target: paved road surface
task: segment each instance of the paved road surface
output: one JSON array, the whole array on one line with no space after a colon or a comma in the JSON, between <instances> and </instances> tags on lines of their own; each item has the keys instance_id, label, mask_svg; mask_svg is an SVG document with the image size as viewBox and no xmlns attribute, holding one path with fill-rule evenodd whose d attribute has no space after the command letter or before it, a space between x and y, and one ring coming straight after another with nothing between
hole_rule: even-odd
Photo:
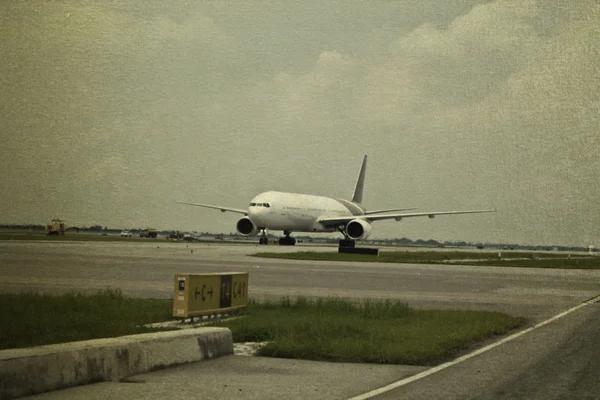
<instances>
[{"instance_id":1,"label":"paved road surface","mask_svg":"<svg viewBox=\"0 0 600 400\"><path fill-rule=\"evenodd\" d=\"M600 399L600 304L596 303L578 310L556 321L462 363L448 368L420 380L373 398L380 400L389 399L529 399L533 400Z\"/></svg>"},{"instance_id":2,"label":"paved road surface","mask_svg":"<svg viewBox=\"0 0 600 400\"><path fill-rule=\"evenodd\" d=\"M246 255L266 248L252 245L248 246L171 243L29 242L0 242L0 291L41 290L55 292L70 290L88 291L109 287L120 288L125 293L143 297L168 298L172 296L172 280L175 273L246 271L250 272L250 295L256 297L290 295L331 295L358 297L398 298L416 306L497 310L529 318L534 325L600 294L600 271L529 269L486 267L318 262L260 259ZM569 398L600 398L600 388L595 378L600 356L598 339L600 332L599 304L592 304L494 349L395 390L382 394L377 398ZM138 376L133 379L145 383L104 383L43 395L58 398L80 398L121 397L162 398L170 392L173 398L189 397L191 393L203 393L209 398L231 398L236 390L240 399L265 398L346 398L355 396L422 371L422 367L349 365L232 356L221 359ZM272 246L269 251L297 251L301 247L287 248ZM314 246L315 251L335 250Z\"/></svg>"},{"instance_id":3,"label":"paved road surface","mask_svg":"<svg viewBox=\"0 0 600 400\"><path fill-rule=\"evenodd\" d=\"M0 291L20 291L32 289L55 292L71 290L86 291L109 287L120 288L124 293L141 297L170 298L173 294L172 280L175 273L195 273L237 271L250 273L250 295L255 297L292 295L395 298L404 300L415 306L488 309L499 310L516 315L523 315L536 320L542 320L575 304L598 294L599 271L534 269L441 265L319 262L254 258L246 255L265 250L265 246L251 245L215 245L154 242L150 243L96 242L0 242ZM281 252L302 250L335 251L335 248L297 246L293 247L268 246L269 251Z\"/></svg>"}]
</instances>

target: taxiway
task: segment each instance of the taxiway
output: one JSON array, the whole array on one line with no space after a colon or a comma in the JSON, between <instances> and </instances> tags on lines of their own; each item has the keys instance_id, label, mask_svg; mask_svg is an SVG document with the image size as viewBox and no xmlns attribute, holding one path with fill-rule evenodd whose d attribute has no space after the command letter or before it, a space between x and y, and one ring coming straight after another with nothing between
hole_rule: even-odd
<instances>
[{"instance_id":1,"label":"taxiway","mask_svg":"<svg viewBox=\"0 0 600 400\"><path fill-rule=\"evenodd\" d=\"M125 294L142 297L169 298L173 295L173 277L175 273L250 272L250 297L294 295L389 298L401 299L416 307L496 310L529 318L531 327L600 294L600 271L459 266L452 265L350 263L262 259L248 256L253 253L266 250L264 246L139 242L24 242L0 242L0 292L13 292L34 290L51 292L92 291L109 287L121 289ZM595 378L599 358L597 339L600 333L600 304L587 305L494 349L408 384L380 392L371 391L424 371L426 367L397 366L347 365L233 356L208 362L189 365L136 377L143 385L127 383L104 383L40 395L39 398L73 398L128 397L132 394L165 394L172 389L172 398L185 398L195 390L202 390L207 398L231 398L235 392L239 398L311 398L330 399L349 398L369 393L370 398L563 398L572 392L578 398L596 398L600 385ZM270 246L267 251L335 251L335 248L300 246L295 248Z\"/></svg>"}]
</instances>

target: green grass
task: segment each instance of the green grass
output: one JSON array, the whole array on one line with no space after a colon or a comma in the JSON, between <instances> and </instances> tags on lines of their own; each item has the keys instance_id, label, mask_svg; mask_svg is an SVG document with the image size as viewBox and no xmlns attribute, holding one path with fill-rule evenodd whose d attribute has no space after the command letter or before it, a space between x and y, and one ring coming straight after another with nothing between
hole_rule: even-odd
<instances>
[{"instance_id":1,"label":"green grass","mask_svg":"<svg viewBox=\"0 0 600 400\"><path fill-rule=\"evenodd\" d=\"M526 323L525 318L517 318L496 312L445 310L416 310L401 302L388 300L370 300L354 301L335 298L323 298L309 299L301 297L293 300L286 296L279 303L250 301L248 315L236 319L214 324L232 329L234 342L259 341L270 341L258 353L263 356L327 361L425 365L440 362L491 336L503 334Z\"/></svg>"},{"instance_id":2,"label":"green grass","mask_svg":"<svg viewBox=\"0 0 600 400\"><path fill-rule=\"evenodd\" d=\"M543 268L566 269L600 269L600 257L578 257L580 256L571 258L551 259L516 260L492 260L481 262L458 263L456 264L473 265L493 266L514 267Z\"/></svg>"},{"instance_id":3,"label":"green grass","mask_svg":"<svg viewBox=\"0 0 600 400\"><path fill-rule=\"evenodd\" d=\"M143 328L143 324L164 321L172 319L172 300L153 300L130 298L123 296L119 290L106 290L92 295L85 295L73 293L57 296L34 293L12 294L0 294L0 349L24 347L110 337L160 331L165 329Z\"/></svg>"},{"instance_id":4,"label":"green grass","mask_svg":"<svg viewBox=\"0 0 600 400\"><path fill-rule=\"evenodd\" d=\"M498 253L494 252L433 251L391 251L387 252L380 252L378 256L329 252L261 253L252 254L256 257L326 261L369 262L400 263L452 264L469 265L544 268L587 269L600 269L600 257L581 254L572 257L567 254L524 252L501 252L502 258L498 258Z\"/></svg>"},{"instance_id":5,"label":"green grass","mask_svg":"<svg viewBox=\"0 0 600 400\"><path fill-rule=\"evenodd\" d=\"M0 230L0 241L8 241L12 240L27 241L47 241L51 242L72 241L107 242L142 242L151 243L155 242L190 243L217 243L221 245L242 245L251 242L243 241L237 241L237 239L220 241L220 240L207 239L201 238L191 242L179 240L169 239L164 235L160 235L156 238L142 238L135 234L131 237L120 237L119 233L110 233L106 235L81 232L79 234L74 232L68 232L63 236L48 236L44 231L36 232L13 232Z\"/></svg>"},{"instance_id":6,"label":"green grass","mask_svg":"<svg viewBox=\"0 0 600 400\"><path fill-rule=\"evenodd\" d=\"M401 302L389 300L348 300L336 298L292 298L286 297L277 302L251 300L246 314L239 318L213 324L231 328L235 342L256 341L270 341L259 353L264 356L333 361L425 365L440 362L491 336L503 334L526 323L525 319L494 312L447 310L416 310ZM169 329L144 328L143 324L172 320L172 300L151 300L124 297L118 290L106 290L92 295L72 293L56 296L35 293L15 294L0 294L0 349L16 348L160 331Z\"/></svg>"}]
</instances>

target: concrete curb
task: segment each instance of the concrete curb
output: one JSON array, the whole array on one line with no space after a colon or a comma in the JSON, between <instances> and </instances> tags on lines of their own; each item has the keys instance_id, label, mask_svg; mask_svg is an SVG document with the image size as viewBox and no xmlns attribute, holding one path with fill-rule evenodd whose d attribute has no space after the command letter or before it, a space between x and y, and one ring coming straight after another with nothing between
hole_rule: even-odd
<instances>
[{"instance_id":1,"label":"concrete curb","mask_svg":"<svg viewBox=\"0 0 600 400\"><path fill-rule=\"evenodd\" d=\"M233 343L231 330L224 328L203 327L192 329L125 336L114 338L83 341L18 349L0 350L0 399L10 399L100 381L118 381L130 376L181 364L233 354Z\"/></svg>"}]
</instances>

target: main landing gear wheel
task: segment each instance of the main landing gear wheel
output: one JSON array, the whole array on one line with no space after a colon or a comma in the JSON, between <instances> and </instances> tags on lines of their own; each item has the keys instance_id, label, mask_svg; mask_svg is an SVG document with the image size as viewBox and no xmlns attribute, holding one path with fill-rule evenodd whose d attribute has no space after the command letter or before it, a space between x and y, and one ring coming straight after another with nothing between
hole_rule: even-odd
<instances>
[{"instance_id":1,"label":"main landing gear wheel","mask_svg":"<svg viewBox=\"0 0 600 400\"><path fill-rule=\"evenodd\" d=\"M295 245L296 243L296 239L292 237L288 236L284 236L286 237L279 238L279 245Z\"/></svg>"},{"instance_id":2,"label":"main landing gear wheel","mask_svg":"<svg viewBox=\"0 0 600 400\"><path fill-rule=\"evenodd\" d=\"M343 239L339 240L339 247L345 247L354 248L355 246L355 240L349 239Z\"/></svg>"},{"instance_id":3,"label":"main landing gear wheel","mask_svg":"<svg viewBox=\"0 0 600 400\"><path fill-rule=\"evenodd\" d=\"M279 239L279 245L295 245L296 243L296 239L290 236L291 232L292 231L284 231L284 234L285 236Z\"/></svg>"},{"instance_id":4,"label":"main landing gear wheel","mask_svg":"<svg viewBox=\"0 0 600 400\"><path fill-rule=\"evenodd\" d=\"M338 231L344 235L344 239L340 239L339 242L339 247L355 248L355 240L351 239L350 238L347 233L344 226L338 226Z\"/></svg>"}]
</instances>

